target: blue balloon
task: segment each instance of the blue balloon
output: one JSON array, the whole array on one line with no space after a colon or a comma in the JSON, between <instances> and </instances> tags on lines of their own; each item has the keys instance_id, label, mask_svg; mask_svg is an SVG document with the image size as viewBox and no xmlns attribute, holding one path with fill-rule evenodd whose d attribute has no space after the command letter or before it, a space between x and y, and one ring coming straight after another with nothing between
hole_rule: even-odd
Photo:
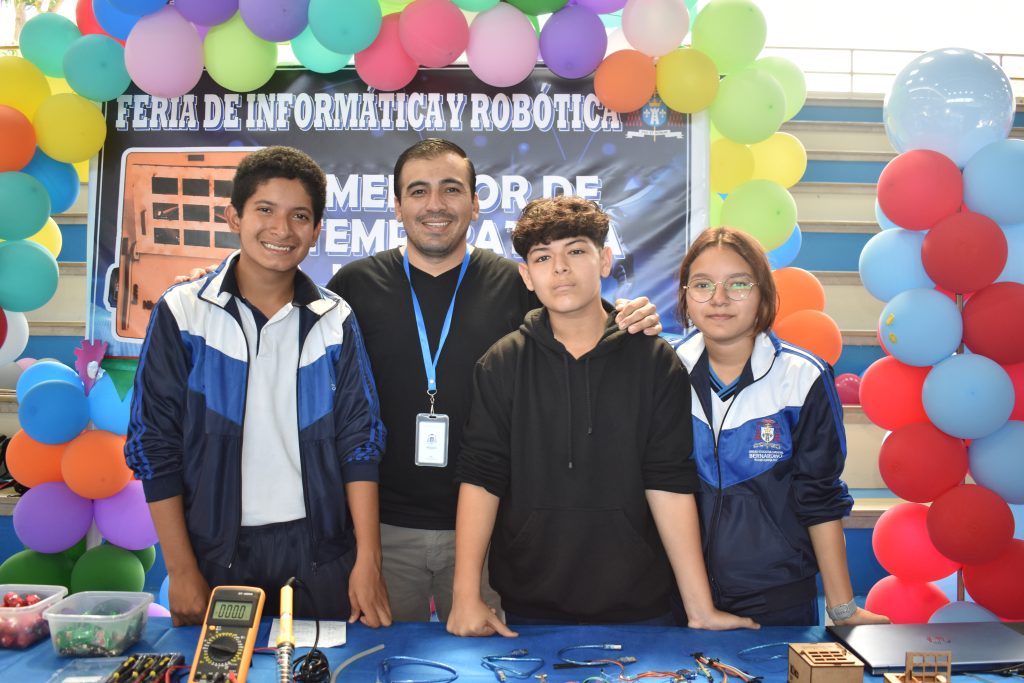
<instances>
[{"instance_id":1,"label":"blue balloon","mask_svg":"<svg viewBox=\"0 0 1024 683\"><path fill-rule=\"evenodd\" d=\"M1001 274L997 277L996 282L1015 282L1024 284L1024 225L1014 225L1012 226L1003 226L1003 232L1008 245L1007 262Z\"/></svg>"},{"instance_id":2,"label":"blue balloon","mask_svg":"<svg viewBox=\"0 0 1024 683\"><path fill-rule=\"evenodd\" d=\"M884 214L877 199L876 199L874 204L876 221L882 230L888 230L901 227L896 224Z\"/></svg>"},{"instance_id":3,"label":"blue balloon","mask_svg":"<svg viewBox=\"0 0 1024 683\"><path fill-rule=\"evenodd\" d=\"M21 374L16 386L16 398L20 403L23 399L26 392L37 384L44 381L57 380L68 382L83 387L82 381L76 371L64 364L57 361L48 360L35 362Z\"/></svg>"},{"instance_id":4,"label":"blue balloon","mask_svg":"<svg viewBox=\"0 0 1024 683\"><path fill-rule=\"evenodd\" d=\"M961 314L956 305L950 298L933 289L910 289L894 296L883 309L879 319L879 331L886 350L899 361L912 366L929 366L940 362L955 353L961 341L963 332L963 322Z\"/></svg>"},{"instance_id":5,"label":"blue balloon","mask_svg":"<svg viewBox=\"0 0 1024 683\"><path fill-rule=\"evenodd\" d=\"M965 601L954 601L947 604L935 611L929 619L929 623L967 623L1000 621L999 616L973 602Z\"/></svg>"},{"instance_id":6,"label":"blue balloon","mask_svg":"<svg viewBox=\"0 0 1024 683\"><path fill-rule=\"evenodd\" d=\"M996 492L1009 504L1024 504L1024 422L1010 420L997 431L985 437L973 440L969 448L970 473L977 483Z\"/></svg>"},{"instance_id":7,"label":"blue balloon","mask_svg":"<svg viewBox=\"0 0 1024 683\"><path fill-rule=\"evenodd\" d=\"M802 245L802 233L799 225L796 225L786 242L767 253L771 268L775 270L789 266L796 258Z\"/></svg>"},{"instance_id":8,"label":"blue balloon","mask_svg":"<svg viewBox=\"0 0 1024 683\"><path fill-rule=\"evenodd\" d=\"M45 187L35 177L23 172L2 172L0 176L0 240L18 240L32 236L44 227L51 210L50 201Z\"/></svg>"},{"instance_id":9,"label":"blue balloon","mask_svg":"<svg viewBox=\"0 0 1024 683\"><path fill-rule=\"evenodd\" d=\"M131 15L143 16L155 12L163 7L167 4L167 0L108 0L113 7L121 12Z\"/></svg>"},{"instance_id":10,"label":"blue balloon","mask_svg":"<svg viewBox=\"0 0 1024 683\"><path fill-rule=\"evenodd\" d=\"M898 294L909 289L922 288L927 289L934 288L935 284L925 270L922 262L921 249L926 233L901 229L893 229L883 231L873 236L865 245L859 257L859 270L863 284L870 294L879 300L888 301Z\"/></svg>"},{"instance_id":11,"label":"blue balloon","mask_svg":"<svg viewBox=\"0 0 1024 683\"><path fill-rule=\"evenodd\" d=\"M1014 224L1024 222L1024 193L1019 192L1024 180L1024 140L1013 139L999 141L987 146L974 155L964 168L964 202L972 211L983 214L1000 224Z\"/></svg>"},{"instance_id":12,"label":"blue balloon","mask_svg":"<svg viewBox=\"0 0 1024 683\"><path fill-rule=\"evenodd\" d=\"M77 172L73 165L55 160L46 155L38 146L32 159L22 172L32 176L42 184L50 198L50 214L57 214L63 213L72 207L79 195L81 183Z\"/></svg>"},{"instance_id":13,"label":"blue balloon","mask_svg":"<svg viewBox=\"0 0 1024 683\"><path fill-rule=\"evenodd\" d=\"M122 40L126 40L131 30L140 18L140 15L123 12L112 4L111 0L92 0L94 15L101 28L111 36Z\"/></svg>"},{"instance_id":14,"label":"blue balloon","mask_svg":"<svg viewBox=\"0 0 1024 683\"><path fill-rule=\"evenodd\" d=\"M1015 100L1009 79L999 65L983 54L963 48L948 48L928 52L913 60L897 75L884 103L883 117L890 142L899 153L915 149L930 149L944 154L962 168L974 154L987 145L1007 138L1013 123Z\"/></svg>"},{"instance_id":15,"label":"blue balloon","mask_svg":"<svg viewBox=\"0 0 1024 683\"><path fill-rule=\"evenodd\" d=\"M35 440L45 444L54 445L68 442L80 434L88 424L89 418L88 404L83 388L61 380L47 380L39 383L28 390L19 405L18 417L23 430Z\"/></svg>"},{"instance_id":16,"label":"blue balloon","mask_svg":"<svg viewBox=\"0 0 1024 683\"><path fill-rule=\"evenodd\" d=\"M169 610L170 609L169 598L169 576L166 576L163 580L160 587L157 602L161 605Z\"/></svg>"},{"instance_id":17,"label":"blue balloon","mask_svg":"<svg viewBox=\"0 0 1024 683\"><path fill-rule=\"evenodd\" d=\"M122 401L113 382L108 374L104 374L94 385L88 395L89 408L91 419L96 428L120 435L126 435L130 414L130 406L134 389L130 389L124 400Z\"/></svg>"},{"instance_id":18,"label":"blue balloon","mask_svg":"<svg viewBox=\"0 0 1024 683\"><path fill-rule=\"evenodd\" d=\"M930 421L940 430L954 437L965 439L979 439L994 433L1006 423L1013 409L1015 397L1012 381L1004 369L991 359L977 354L964 354L953 356L936 365L926 376L922 390L923 406Z\"/></svg>"}]
</instances>

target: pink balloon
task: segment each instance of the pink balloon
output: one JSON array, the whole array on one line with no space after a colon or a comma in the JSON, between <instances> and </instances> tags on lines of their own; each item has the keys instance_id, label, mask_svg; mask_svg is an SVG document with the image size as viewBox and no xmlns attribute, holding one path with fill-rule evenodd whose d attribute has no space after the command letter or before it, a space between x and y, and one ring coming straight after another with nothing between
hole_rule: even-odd
<instances>
[{"instance_id":1,"label":"pink balloon","mask_svg":"<svg viewBox=\"0 0 1024 683\"><path fill-rule=\"evenodd\" d=\"M135 25L128 37L125 47L125 65L133 81L144 91L155 96L169 98L181 96L192 90L198 82L203 70L203 53L202 42L196 29L174 6L168 6L156 12L141 18Z\"/></svg>"},{"instance_id":2,"label":"pink balloon","mask_svg":"<svg viewBox=\"0 0 1024 683\"><path fill-rule=\"evenodd\" d=\"M860 401L860 377L853 373L843 373L835 377L835 384L840 401L844 405L859 405Z\"/></svg>"},{"instance_id":3,"label":"pink balloon","mask_svg":"<svg viewBox=\"0 0 1024 683\"><path fill-rule=\"evenodd\" d=\"M665 55L679 47L684 37L689 30L689 13L683 0L627 0L622 15L622 28L627 39L636 49L653 57Z\"/></svg>"},{"instance_id":4,"label":"pink balloon","mask_svg":"<svg viewBox=\"0 0 1024 683\"><path fill-rule=\"evenodd\" d=\"M426 67L442 67L452 64L466 49L469 39L469 26L465 16L450 0L415 0L401 12L399 22L399 35L404 49L413 60Z\"/></svg>"},{"instance_id":5,"label":"pink balloon","mask_svg":"<svg viewBox=\"0 0 1024 683\"><path fill-rule=\"evenodd\" d=\"M538 38L532 24L521 11L506 3L501 3L493 8L477 15L470 27L469 43L466 52L470 69L481 81L496 87L507 87L520 83L531 74L536 64L539 52Z\"/></svg>"},{"instance_id":6,"label":"pink balloon","mask_svg":"<svg viewBox=\"0 0 1024 683\"><path fill-rule=\"evenodd\" d=\"M170 611L165 607L157 602L152 602L147 609L147 613L149 617L170 617L171 615Z\"/></svg>"},{"instance_id":7,"label":"pink balloon","mask_svg":"<svg viewBox=\"0 0 1024 683\"><path fill-rule=\"evenodd\" d=\"M930 539L927 526L928 506L915 503L903 503L890 508L878 518L872 534L872 547L879 562L890 574L912 581L935 581L950 575L959 568L960 564L947 558L938 551Z\"/></svg>"},{"instance_id":8,"label":"pink balloon","mask_svg":"<svg viewBox=\"0 0 1024 683\"><path fill-rule=\"evenodd\" d=\"M104 538L115 545L130 550L142 550L157 543L158 539L140 481L133 480L111 497L94 500L94 511L96 526Z\"/></svg>"},{"instance_id":9,"label":"pink balloon","mask_svg":"<svg viewBox=\"0 0 1024 683\"><path fill-rule=\"evenodd\" d=\"M38 359L27 357L16 360L15 363L18 365L24 370L26 369L36 362Z\"/></svg>"},{"instance_id":10,"label":"pink balloon","mask_svg":"<svg viewBox=\"0 0 1024 683\"><path fill-rule=\"evenodd\" d=\"M373 43L369 47L355 54L355 68L360 78L367 84L380 90L391 91L398 90L409 84L416 75L418 66L404 50L399 35L399 26L400 14L390 14L383 18L380 31Z\"/></svg>"}]
</instances>

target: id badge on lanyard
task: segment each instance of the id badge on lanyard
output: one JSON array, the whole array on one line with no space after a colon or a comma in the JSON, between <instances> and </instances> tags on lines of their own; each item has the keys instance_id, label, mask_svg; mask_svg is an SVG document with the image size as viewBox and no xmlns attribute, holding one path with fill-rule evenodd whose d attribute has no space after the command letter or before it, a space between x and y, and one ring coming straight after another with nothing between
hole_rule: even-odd
<instances>
[{"instance_id":1,"label":"id badge on lanyard","mask_svg":"<svg viewBox=\"0 0 1024 683\"><path fill-rule=\"evenodd\" d=\"M403 265L409 284L427 380L427 394L429 402L429 412L416 414L415 431L415 452L414 461L417 466L446 467L448 462L449 418L446 414L435 413L434 408L437 391L436 371L439 359L451 326L456 297L465 275L470 259L470 253L468 247L459 273L458 280L444 321L435 355L431 358L424 320L418 298L412 285L409 262L408 249L403 255Z\"/></svg>"}]
</instances>

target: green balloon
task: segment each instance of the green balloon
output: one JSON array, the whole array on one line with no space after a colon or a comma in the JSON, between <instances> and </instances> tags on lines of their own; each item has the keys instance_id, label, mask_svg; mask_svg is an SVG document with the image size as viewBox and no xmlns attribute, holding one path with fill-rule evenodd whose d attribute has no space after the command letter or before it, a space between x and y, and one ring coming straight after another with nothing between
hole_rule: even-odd
<instances>
[{"instance_id":1,"label":"green balloon","mask_svg":"<svg viewBox=\"0 0 1024 683\"><path fill-rule=\"evenodd\" d=\"M9 311L23 312L35 310L48 302L56 292L59 275L56 259L46 248L35 242L26 239L0 243L0 308Z\"/></svg>"},{"instance_id":2,"label":"green balloon","mask_svg":"<svg viewBox=\"0 0 1024 683\"><path fill-rule=\"evenodd\" d=\"M86 541L87 537L83 537L80 541L70 548L60 553L69 559L73 563L77 561L87 550Z\"/></svg>"},{"instance_id":3,"label":"green balloon","mask_svg":"<svg viewBox=\"0 0 1024 683\"><path fill-rule=\"evenodd\" d=\"M692 37L692 47L700 50L712 58L721 74L730 74L751 65L765 45L767 30L766 20L760 9L751 0L713 0L701 10L693 24Z\"/></svg>"},{"instance_id":4,"label":"green balloon","mask_svg":"<svg viewBox=\"0 0 1024 683\"><path fill-rule=\"evenodd\" d=\"M40 13L25 23L20 34L19 44L23 56L38 67L45 75L56 78L65 76L63 60L65 52L74 41L82 36L77 26L66 17L53 13Z\"/></svg>"},{"instance_id":5,"label":"green balloon","mask_svg":"<svg viewBox=\"0 0 1024 683\"><path fill-rule=\"evenodd\" d=\"M240 14L237 11L231 19L210 29L203 43L205 66L212 79L226 89L236 92L247 92L263 86L273 75L277 64L277 46L253 34L245 24Z\"/></svg>"},{"instance_id":6,"label":"green balloon","mask_svg":"<svg viewBox=\"0 0 1024 683\"><path fill-rule=\"evenodd\" d=\"M97 34L90 34L77 39L67 50L64 56L64 73L70 87L82 97L99 102L112 100L125 92L132 81L125 66L124 47L111 37Z\"/></svg>"},{"instance_id":7,"label":"green balloon","mask_svg":"<svg viewBox=\"0 0 1024 683\"><path fill-rule=\"evenodd\" d=\"M138 557L143 567L144 572L148 572L154 565L156 557L156 546L154 545L144 549L135 551L130 551L137 557Z\"/></svg>"},{"instance_id":8,"label":"green balloon","mask_svg":"<svg viewBox=\"0 0 1024 683\"><path fill-rule=\"evenodd\" d=\"M299 62L309 70L319 73L333 73L347 65L353 55L347 54L340 54L327 49L317 40L310 27L306 27L302 33L291 41L291 46Z\"/></svg>"},{"instance_id":9,"label":"green balloon","mask_svg":"<svg viewBox=\"0 0 1024 683\"><path fill-rule=\"evenodd\" d=\"M308 12L309 24L317 40L326 48L340 54L355 54L372 44L380 30L383 16L381 8L377 0L346 0L342 3L335 0L310 0Z\"/></svg>"},{"instance_id":10,"label":"green balloon","mask_svg":"<svg viewBox=\"0 0 1024 683\"><path fill-rule=\"evenodd\" d=\"M807 94L806 81L803 73L799 66L786 58L771 56L759 59L755 62L754 67L772 76L779 82L785 96L784 121L790 120L798 113L805 103Z\"/></svg>"},{"instance_id":11,"label":"green balloon","mask_svg":"<svg viewBox=\"0 0 1024 683\"><path fill-rule=\"evenodd\" d=\"M44 185L31 174L20 172L2 172L0 176L0 240L18 240L30 237L40 231L46 224L51 208L49 195Z\"/></svg>"},{"instance_id":12,"label":"green balloon","mask_svg":"<svg viewBox=\"0 0 1024 683\"><path fill-rule=\"evenodd\" d=\"M509 3L528 15L537 15L556 12L567 4L567 0L508 0Z\"/></svg>"},{"instance_id":13,"label":"green balloon","mask_svg":"<svg viewBox=\"0 0 1024 683\"><path fill-rule=\"evenodd\" d=\"M721 210L721 223L742 230L757 239L767 252L784 244L797 223L797 209L795 201L789 192L775 181L759 180L748 181L727 196Z\"/></svg>"},{"instance_id":14,"label":"green balloon","mask_svg":"<svg viewBox=\"0 0 1024 683\"><path fill-rule=\"evenodd\" d=\"M709 227L716 227L722 225L721 215L724 201L718 193L712 192L711 191L709 199Z\"/></svg>"},{"instance_id":15,"label":"green balloon","mask_svg":"<svg viewBox=\"0 0 1024 683\"><path fill-rule=\"evenodd\" d=\"M145 576L142 561L131 552L109 544L104 544L89 550L75 563L71 573L71 582L70 589L72 593L87 591L143 591Z\"/></svg>"},{"instance_id":16,"label":"green balloon","mask_svg":"<svg viewBox=\"0 0 1024 683\"><path fill-rule=\"evenodd\" d=\"M26 549L11 556L0 565L0 583L12 583L33 584L71 586L72 561L62 553L52 554L45 554Z\"/></svg>"},{"instance_id":17,"label":"green balloon","mask_svg":"<svg viewBox=\"0 0 1024 683\"><path fill-rule=\"evenodd\" d=\"M475 12L481 12L492 8L498 4L499 0L453 0L453 3L458 7L463 10Z\"/></svg>"},{"instance_id":18,"label":"green balloon","mask_svg":"<svg viewBox=\"0 0 1024 683\"><path fill-rule=\"evenodd\" d=\"M728 76L721 81L717 95L709 108L712 123L724 137L741 144L752 144L763 141L778 131L784 119L786 100L782 87L774 77L758 69L750 68Z\"/></svg>"}]
</instances>

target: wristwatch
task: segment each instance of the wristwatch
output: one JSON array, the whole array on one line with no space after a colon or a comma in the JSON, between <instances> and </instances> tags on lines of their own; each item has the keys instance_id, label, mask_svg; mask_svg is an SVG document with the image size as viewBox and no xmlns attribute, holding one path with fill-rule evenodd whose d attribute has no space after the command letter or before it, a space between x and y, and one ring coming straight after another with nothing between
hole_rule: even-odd
<instances>
[{"instance_id":1,"label":"wristwatch","mask_svg":"<svg viewBox=\"0 0 1024 683\"><path fill-rule=\"evenodd\" d=\"M857 606L854 598L847 602L831 607L826 606L826 613L833 622L836 622L850 618L856 613Z\"/></svg>"}]
</instances>

